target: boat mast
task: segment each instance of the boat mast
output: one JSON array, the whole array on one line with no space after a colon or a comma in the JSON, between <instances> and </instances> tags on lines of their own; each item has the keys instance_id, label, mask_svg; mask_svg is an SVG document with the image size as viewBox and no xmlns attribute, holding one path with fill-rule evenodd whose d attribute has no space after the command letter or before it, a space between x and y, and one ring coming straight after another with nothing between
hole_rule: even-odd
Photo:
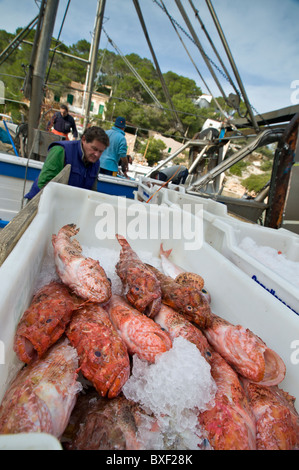
<instances>
[{"instance_id":1,"label":"boat mast","mask_svg":"<svg viewBox=\"0 0 299 470\"><path fill-rule=\"evenodd\" d=\"M185 10L181 2L181 0L175 0L175 1L180 12L192 36L194 41L200 52L211 74L221 93L225 100L227 100L226 94L225 93L207 57L197 35Z\"/></svg>"},{"instance_id":2,"label":"boat mast","mask_svg":"<svg viewBox=\"0 0 299 470\"><path fill-rule=\"evenodd\" d=\"M47 0L45 8L39 40L33 68L32 81L32 89L30 103L28 122L28 148L30 152L33 143L34 129L37 129L39 124L41 107L43 96L43 92L46 70L55 21L58 8L59 0Z\"/></svg>"},{"instance_id":3,"label":"boat mast","mask_svg":"<svg viewBox=\"0 0 299 470\"><path fill-rule=\"evenodd\" d=\"M156 56L152 45L149 36L138 0L133 0L134 5L141 25L152 56L161 85L165 96L170 106L171 111L174 117L175 123L178 130L182 133L183 131L183 125L180 119L172 101L169 91L166 84L162 73Z\"/></svg>"},{"instance_id":4,"label":"boat mast","mask_svg":"<svg viewBox=\"0 0 299 470\"><path fill-rule=\"evenodd\" d=\"M236 65L231 52L223 31L215 11L211 2L211 0L206 0L207 5L216 27L219 35L222 42L228 58L239 86L244 99L244 101L251 119L252 124L256 132L259 132L259 127L257 123L250 104L243 84Z\"/></svg>"},{"instance_id":5,"label":"boat mast","mask_svg":"<svg viewBox=\"0 0 299 470\"><path fill-rule=\"evenodd\" d=\"M87 69L86 79L85 86L85 91L83 99L84 121L83 126L83 130L88 126L92 94L94 81L96 73L97 59L101 33L105 8L106 0L98 0L97 10L94 29L90 51L90 55L89 58L90 64Z\"/></svg>"}]
</instances>

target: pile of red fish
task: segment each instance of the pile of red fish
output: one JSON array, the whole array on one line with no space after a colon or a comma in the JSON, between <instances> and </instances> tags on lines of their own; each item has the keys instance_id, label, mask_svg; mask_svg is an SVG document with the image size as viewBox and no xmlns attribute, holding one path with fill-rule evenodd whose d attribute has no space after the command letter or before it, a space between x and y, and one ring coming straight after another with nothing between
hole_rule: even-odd
<instances>
[{"instance_id":1,"label":"pile of red fish","mask_svg":"<svg viewBox=\"0 0 299 470\"><path fill-rule=\"evenodd\" d=\"M144 411L138 404L126 399L121 392L130 375L132 354L136 354L143 360L154 364L156 356L170 350L174 338L181 336L195 344L211 368L211 374L218 389L212 406L198 415L198 422L212 448L216 450L270 449L279 450L299 448L299 418L294 405L294 398L277 386L285 377L285 366L281 358L251 331L239 325L233 325L212 313L203 278L198 275L173 269L167 273L166 265L171 266L167 253L161 247L162 272L141 260L123 236L116 235L121 249L116 271L124 287L124 295L112 295L111 283L99 262L83 256L80 244L74 237L79 231L73 223L62 227L52 239L56 269L60 280L51 282L35 294L29 307L24 313L16 329L14 349L19 359L26 364L8 388L0 407L0 434L27 432L47 432L57 437L66 436L68 449L138 449L143 448L137 437L138 422ZM93 385L91 394L81 393L82 385L78 377L79 372ZM158 425L154 419L153 432Z\"/></svg>"}]
</instances>

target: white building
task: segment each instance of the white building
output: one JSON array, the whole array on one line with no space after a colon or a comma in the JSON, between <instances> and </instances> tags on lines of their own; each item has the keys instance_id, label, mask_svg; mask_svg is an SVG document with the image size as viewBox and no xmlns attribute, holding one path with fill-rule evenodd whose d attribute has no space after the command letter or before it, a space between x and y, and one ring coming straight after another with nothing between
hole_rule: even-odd
<instances>
[{"instance_id":1,"label":"white building","mask_svg":"<svg viewBox=\"0 0 299 470\"><path fill-rule=\"evenodd\" d=\"M201 108L208 108L210 105L212 100L212 96L211 95L203 94L200 96L194 101L195 105L199 106Z\"/></svg>"},{"instance_id":2,"label":"white building","mask_svg":"<svg viewBox=\"0 0 299 470\"><path fill-rule=\"evenodd\" d=\"M78 124L79 124L80 119L84 117L84 103L86 98L84 90L85 85L79 82L71 81L69 86L65 92L60 95L55 93L49 90L47 96L48 101L54 102L54 108L56 102L58 110L60 104L66 104L68 107L70 112L73 116ZM109 100L112 92L112 90L109 86L110 90L110 94L108 95L101 93L97 92L93 92L92 94L90 110L90 116L98 116L105 121L106 104Z\"/></svg>"}]
</instances>

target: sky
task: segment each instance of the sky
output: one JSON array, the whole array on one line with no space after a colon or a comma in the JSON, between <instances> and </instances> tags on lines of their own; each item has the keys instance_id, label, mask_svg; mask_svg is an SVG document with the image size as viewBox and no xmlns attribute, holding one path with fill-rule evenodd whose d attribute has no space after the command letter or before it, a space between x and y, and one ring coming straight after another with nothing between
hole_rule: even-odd
<instances>
[{"instance_id":1,"label":"sky","mask_svg":"<svg viewBox=\"0 0 299 470\"><path fill-rule=\"evenodd\" d=\"M249 100L255 114L272 111L299 103L299 0L212 0L212 4L220 23ZM199 50L190 39L191 34L178 8L175 0L164 0L164 4L172 17L188 35L179 29L183 41L204 80L200 76L185 50L167 15L160 7L162 0L138 0L152 44L162 73L171 71L194 80L204 93L211 93L216 97L222 95ZM141 58L153 59L139 21L133 0L106 0L103 26L122 54L137 53ZM69 46L82 38L91 42L98 2L97 0L71 0L59 40ZM0 28L12 33L19 27L25 27L37 15L40 1L30 0L0 0ZM218 68L212 66L220 84L227 96L235 91L229 82L218 69L222 69L190 4L190 0L181 0L182 5L188 15L199 40L211 64L216 64ZM218 51L237 89L240 90L205 0L191 0ZM61 27L68 0L60 0L53 34L56 38ZM100 49L106 49L116 52L108 41L106 35L101 32Z\"/></svg>"}]
</instances>

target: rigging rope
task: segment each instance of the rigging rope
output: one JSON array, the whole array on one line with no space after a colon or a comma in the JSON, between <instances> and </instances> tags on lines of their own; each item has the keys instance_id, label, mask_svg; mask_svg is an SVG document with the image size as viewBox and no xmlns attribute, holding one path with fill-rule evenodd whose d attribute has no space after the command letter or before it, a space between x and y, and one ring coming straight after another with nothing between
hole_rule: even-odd
<instances>
[{"instance_id":1,"label":"rigging rope","mask_svg":"<svg viewBox=\"0 0 299 470\"><path fill-rule=\"evenodd\" d=\"M181 26L159 2L158 0L152 0L154 4L158 6L167 14L173 25L174 25L182 31L193 44L197 46L196 42L188 32ZM242 96L241 92L240 92L236 86L233 86L230 79L212 59L208 56L204 50L201 51L205 57L218 72L226 81L232 85L235 90L238 96ZM269 124L250 102L251 109L261 118L265 125L269 125ZM234 107L237 111L240 117L247 117L248 112L244 115L242 115L239 108ZM211 92L211 96L213 96ZM191 4L191 0L190 1Z\"/></svg>"},{"instance_id":2,"label":"rigging rope","mask_svg":"<svg viewBox=\"0 0 299 470\"><path fill-rule=\"evenodd\" d=\"M155 64L157 74L158 74L162 87L165 96L170 106L177 126L179 131L182 132L183 130L183 126L180 120L177 112L174 106L162 73L157 59L149 37L147 30L142 13L138 0L133 0L134 5L140 22L142 28L147 42L152 55L153 60Z\"/></svg>"},{"instance_id":3,"label":"rigging rope","mask_svg":"<svg viewBox=\"0 0 299 470\"><path fill-rule=\"evenodd\" d=\"M121 57L127 65L138 80L151 97L156 104L157 104L158 108L163 109L162 105L151 90L150 89L139 74L126 57L125 57L117 46L108 35L105 29L103 27L102 29L103 31L106 35L108 40Z\"/></svg>"},{"instance_id":4,"label":"rigging rope","mask_svg":"<svg viewBox=\"0 0 299 470\"><path fill-rule=\"evenodd\" d=\"M198 20L201 26L201 27L205 34L213 50L221 65L223 69L227 79L239 97L240 97L240 93L229 74L229 73L216 48L204 24L199 15L199 12L195 7L192 0L188 0L195 14L195 16Z\"/></svg>"},{"instance_id":5,"label":"rigging rope","mask_svg":"<svg viewBox=\"0 0 299 470\"><path fill-rule=\"evenodd\" d=\"M176 20L168 13L169 17L174 24L184 33L193 44L197 46L196 42L192 37ZM208 60L219 73L220 74L224 77L226 81L230 82L227 76L226 75L217 65L205 52L206 51L202 51L207 60ZM153 2L163 10L164 10L160 3L156 0L152 0Z\"/></svg>"},{"instance_id":6,"label":"rigging rope","mask_svg":"<svg viewBox=\"0 0 299 470\"><path fill-rule=\"evenodd\" d=\"M170 20L173 27L179 38L189 57L193 65L198 73L206 88L214 100L216 105L221 113L226 118L227 116L221 107L219 103L211 91L204 79L198 68L193 60L193 59L186 46L175 24L174 23L172 18L165 6L163 0L161 0L162 5L165 12Z\"/></svg>"}]
</instances>

